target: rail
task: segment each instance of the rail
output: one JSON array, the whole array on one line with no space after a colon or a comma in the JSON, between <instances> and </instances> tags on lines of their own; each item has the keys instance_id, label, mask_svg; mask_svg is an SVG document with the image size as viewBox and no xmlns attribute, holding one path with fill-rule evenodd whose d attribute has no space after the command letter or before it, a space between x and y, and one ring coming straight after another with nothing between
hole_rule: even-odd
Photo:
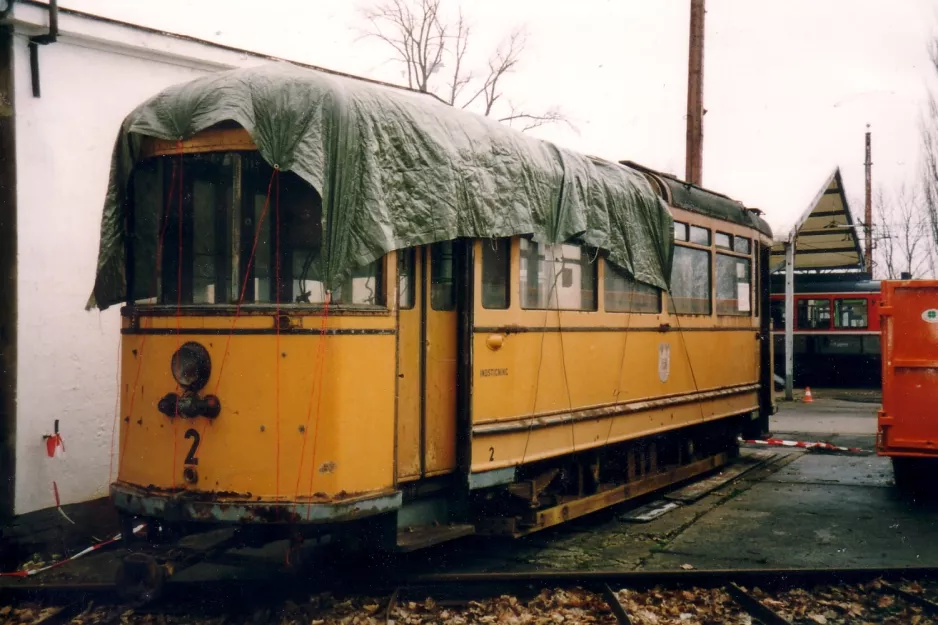
<instances>
[{"instance_id":1,"label":"rail","mask_svg":"<svg viewBox=\"0 0 938 625\"><path fill-rule=\"evenodd\" d=\"M378 597L380 602L370 606L370 612L393 622L392 613L400 607L433 598L436 605L457 609L494 597L532 597L547 589L579 589L592 595L594 617L614 618L617 623L643 622L619 596L623 594L654 590L659 598L662 592L684 590L660 601L667 609L680 611L692 608L688 588L726 594L737 613L747 613L754 621L772 625L791 623L777 607L782 602L772 599L770 593L799 588L810 595L810 588L826 585L840 587L866 584L888 600L874 598L875 604L891 606L898 601L917 614L938 616L938 585L930 597L904 589L897 582L920 584L938 580L938 567L908 567L876 568L794 568L678 570L563 570L489 573L465 572L414 575L384 571L372 576L338 580L311 589L309 580L289 575L277 575L263 581L240 582L232 580L205 582L168 580L159 599L130 606L140 615L177 611L190 600L202 611L215 599L222 610L231 610L230 597L250 583L250 595L272 606L327 591L346 596ZM85 610L89 602L97 606L119 604L116 584L76 582L47 584L31 582L0 586L0 604L34 602L45 607L44 624L68 623ZM124 604L107 619L94 621L100 623L119 622L129 604ZM867 586L856 593L869 595ZM821 607L832 602L817 600Z\"/></svg>"}]
</instances>

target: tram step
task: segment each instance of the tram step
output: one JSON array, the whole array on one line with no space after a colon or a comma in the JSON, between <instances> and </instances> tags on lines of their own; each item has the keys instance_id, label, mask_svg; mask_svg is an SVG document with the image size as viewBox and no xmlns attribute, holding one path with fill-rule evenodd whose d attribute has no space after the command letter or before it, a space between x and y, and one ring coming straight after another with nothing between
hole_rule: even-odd
<instances>
[{"instance_id":1,"label":"tram step","mask_svg":"<svg viewBox=\"0 0 938 625\"><path fill-rule=\"evenodd\" d=\"M449 525L430 525L398 529L396 545L399 552L408 552L413 551L458 538L470 535L475 533L475 526L470 524L453 524Z\"/></svg>"}]
</instances>

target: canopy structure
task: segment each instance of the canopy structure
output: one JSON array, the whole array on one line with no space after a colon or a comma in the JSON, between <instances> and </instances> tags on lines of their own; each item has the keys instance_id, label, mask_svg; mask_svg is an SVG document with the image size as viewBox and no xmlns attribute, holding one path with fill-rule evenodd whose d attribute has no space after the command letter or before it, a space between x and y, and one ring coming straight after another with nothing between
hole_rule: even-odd
<instances>
[{"instance_id":1,"label":"canopy structure","mask_svg":"<svg viewBox=\"0 0 938 625\"><path fill-rule=\"evenodd\" d=\"M608 259L639 281L668 290L672 255L672 218L667 206L645 176L631 167L580 154L515 131L491 119L454 108L424 94L304 68L284 62L211 74L167 89L141 104L124 119L115 144L103 211L97 274L88 308L103 308L126 301L126 189L145 136L168 140L186 139L216 124L233 121L249 132L262 158L280 171L291 171L317 189L322 197L323 239L318 272L329 289L353 270L393 250L463 237L484 238L529 234L542 243L558 243L575 239L606 252Z\"/></svg>"},{"instance_id":2,"label":"canopy structure","mask_svg":"<svg viewBox=\"0 0 938 625\"><path fill-rule=\"evenodd\" d=\"M865 270L865 262L857 234L857 228L847 202L840 170L836 168L827 179L804 213L800 217L793 227L787 239L795 239L794 270ZM777 271L785 266L786 240L775 242L771 254L771 267Z\"/></svg>"}]
</instances>

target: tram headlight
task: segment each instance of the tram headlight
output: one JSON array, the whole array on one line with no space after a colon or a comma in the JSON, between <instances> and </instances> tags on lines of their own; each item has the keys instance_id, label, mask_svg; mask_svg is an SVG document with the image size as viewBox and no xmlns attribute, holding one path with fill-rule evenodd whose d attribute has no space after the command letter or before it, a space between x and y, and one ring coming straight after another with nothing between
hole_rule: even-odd
<instances>
[{"instance_id":1,"label":"tram headlight","mask_svg":"<svg viewBox=\"0 0 938 625\"><path fill-rule=\"evenodd\" d=\"M182 387L192 391L197 391L203 388L208 381L211 371L211 362L207 349L195 342L186 342L173 355L171 361L171 368L172 374L178 384Z\"/></svg>"}]
</instances>

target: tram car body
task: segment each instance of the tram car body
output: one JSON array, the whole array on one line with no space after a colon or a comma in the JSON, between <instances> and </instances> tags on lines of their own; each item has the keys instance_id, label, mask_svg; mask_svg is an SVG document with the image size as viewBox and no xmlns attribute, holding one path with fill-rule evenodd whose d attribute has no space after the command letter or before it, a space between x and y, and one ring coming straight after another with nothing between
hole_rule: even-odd
<instances>
[{"instance_id":1,"label":"tram car body","mask_svg":"<svg viewBox=\"0 0 938 625\"><path fill-rule=\"evenodd\" d=\"M114 172L126 161L128 184L112 183L110 204L124 219L105 211L101 233L124 232L120 251L103 243L92 307L122 302L119 460L110 495L128 525L136 517L180 531L233 524L267 537L328 535L406 551L471 533L522 536L719 468L737 454L740 432L764 433L772 406L767 273L772 231L758 215L729 198L629 163L587 162L628 183L655 200L643 209L662 229L670 256L670 291L638 280L583 237L550 243L529 232L494 235L449 237L391 249L347 272L327 290L324 275L308 271L354 227L327 223L324 208L335 201L336 173L322 176L325 193L264 155L278 135L258 121L252 132L226 116L238 107L208 78L162 92L127 118L115 151ZM463 133L479 126L518 145L550 146L419 95L306 70L280 68L228 72L223 79L287 94L299 84L325 84L326 100L390 98L407 119L454 119ZM188 107L179 127L205 126L179 135L156 126L152 110L178 100ZM432 170L410 188L426 195L425 181L450 164L422 162L416 135L413 170ZM296 115L286 95L273 101L274 115ZM385 197L372 197L357 218L367 220ZM192 85L212 92L200 99L185 91ZM108 271L107 249L112 251L121 270ZM365 131L347 127L341 141Z\"/></svg>"},{"instance_id":2,"label":"tram car body","mask_svg":"<svg viewBox=\"0 0 938 625\"><path fill-rule=\"evenodd\" d=\"M880 387L882 379L880 321L880 282L872 280L869 274L857 273L838 273L834 274L796 274L794 288L795 325L793 329L794 351L793 371L795 384L803 386L863 387ZM771 307L774 344L774 366L776 371L785 371L785 275L773 274L772 279Z\"/></svg>"}]
</instances>

